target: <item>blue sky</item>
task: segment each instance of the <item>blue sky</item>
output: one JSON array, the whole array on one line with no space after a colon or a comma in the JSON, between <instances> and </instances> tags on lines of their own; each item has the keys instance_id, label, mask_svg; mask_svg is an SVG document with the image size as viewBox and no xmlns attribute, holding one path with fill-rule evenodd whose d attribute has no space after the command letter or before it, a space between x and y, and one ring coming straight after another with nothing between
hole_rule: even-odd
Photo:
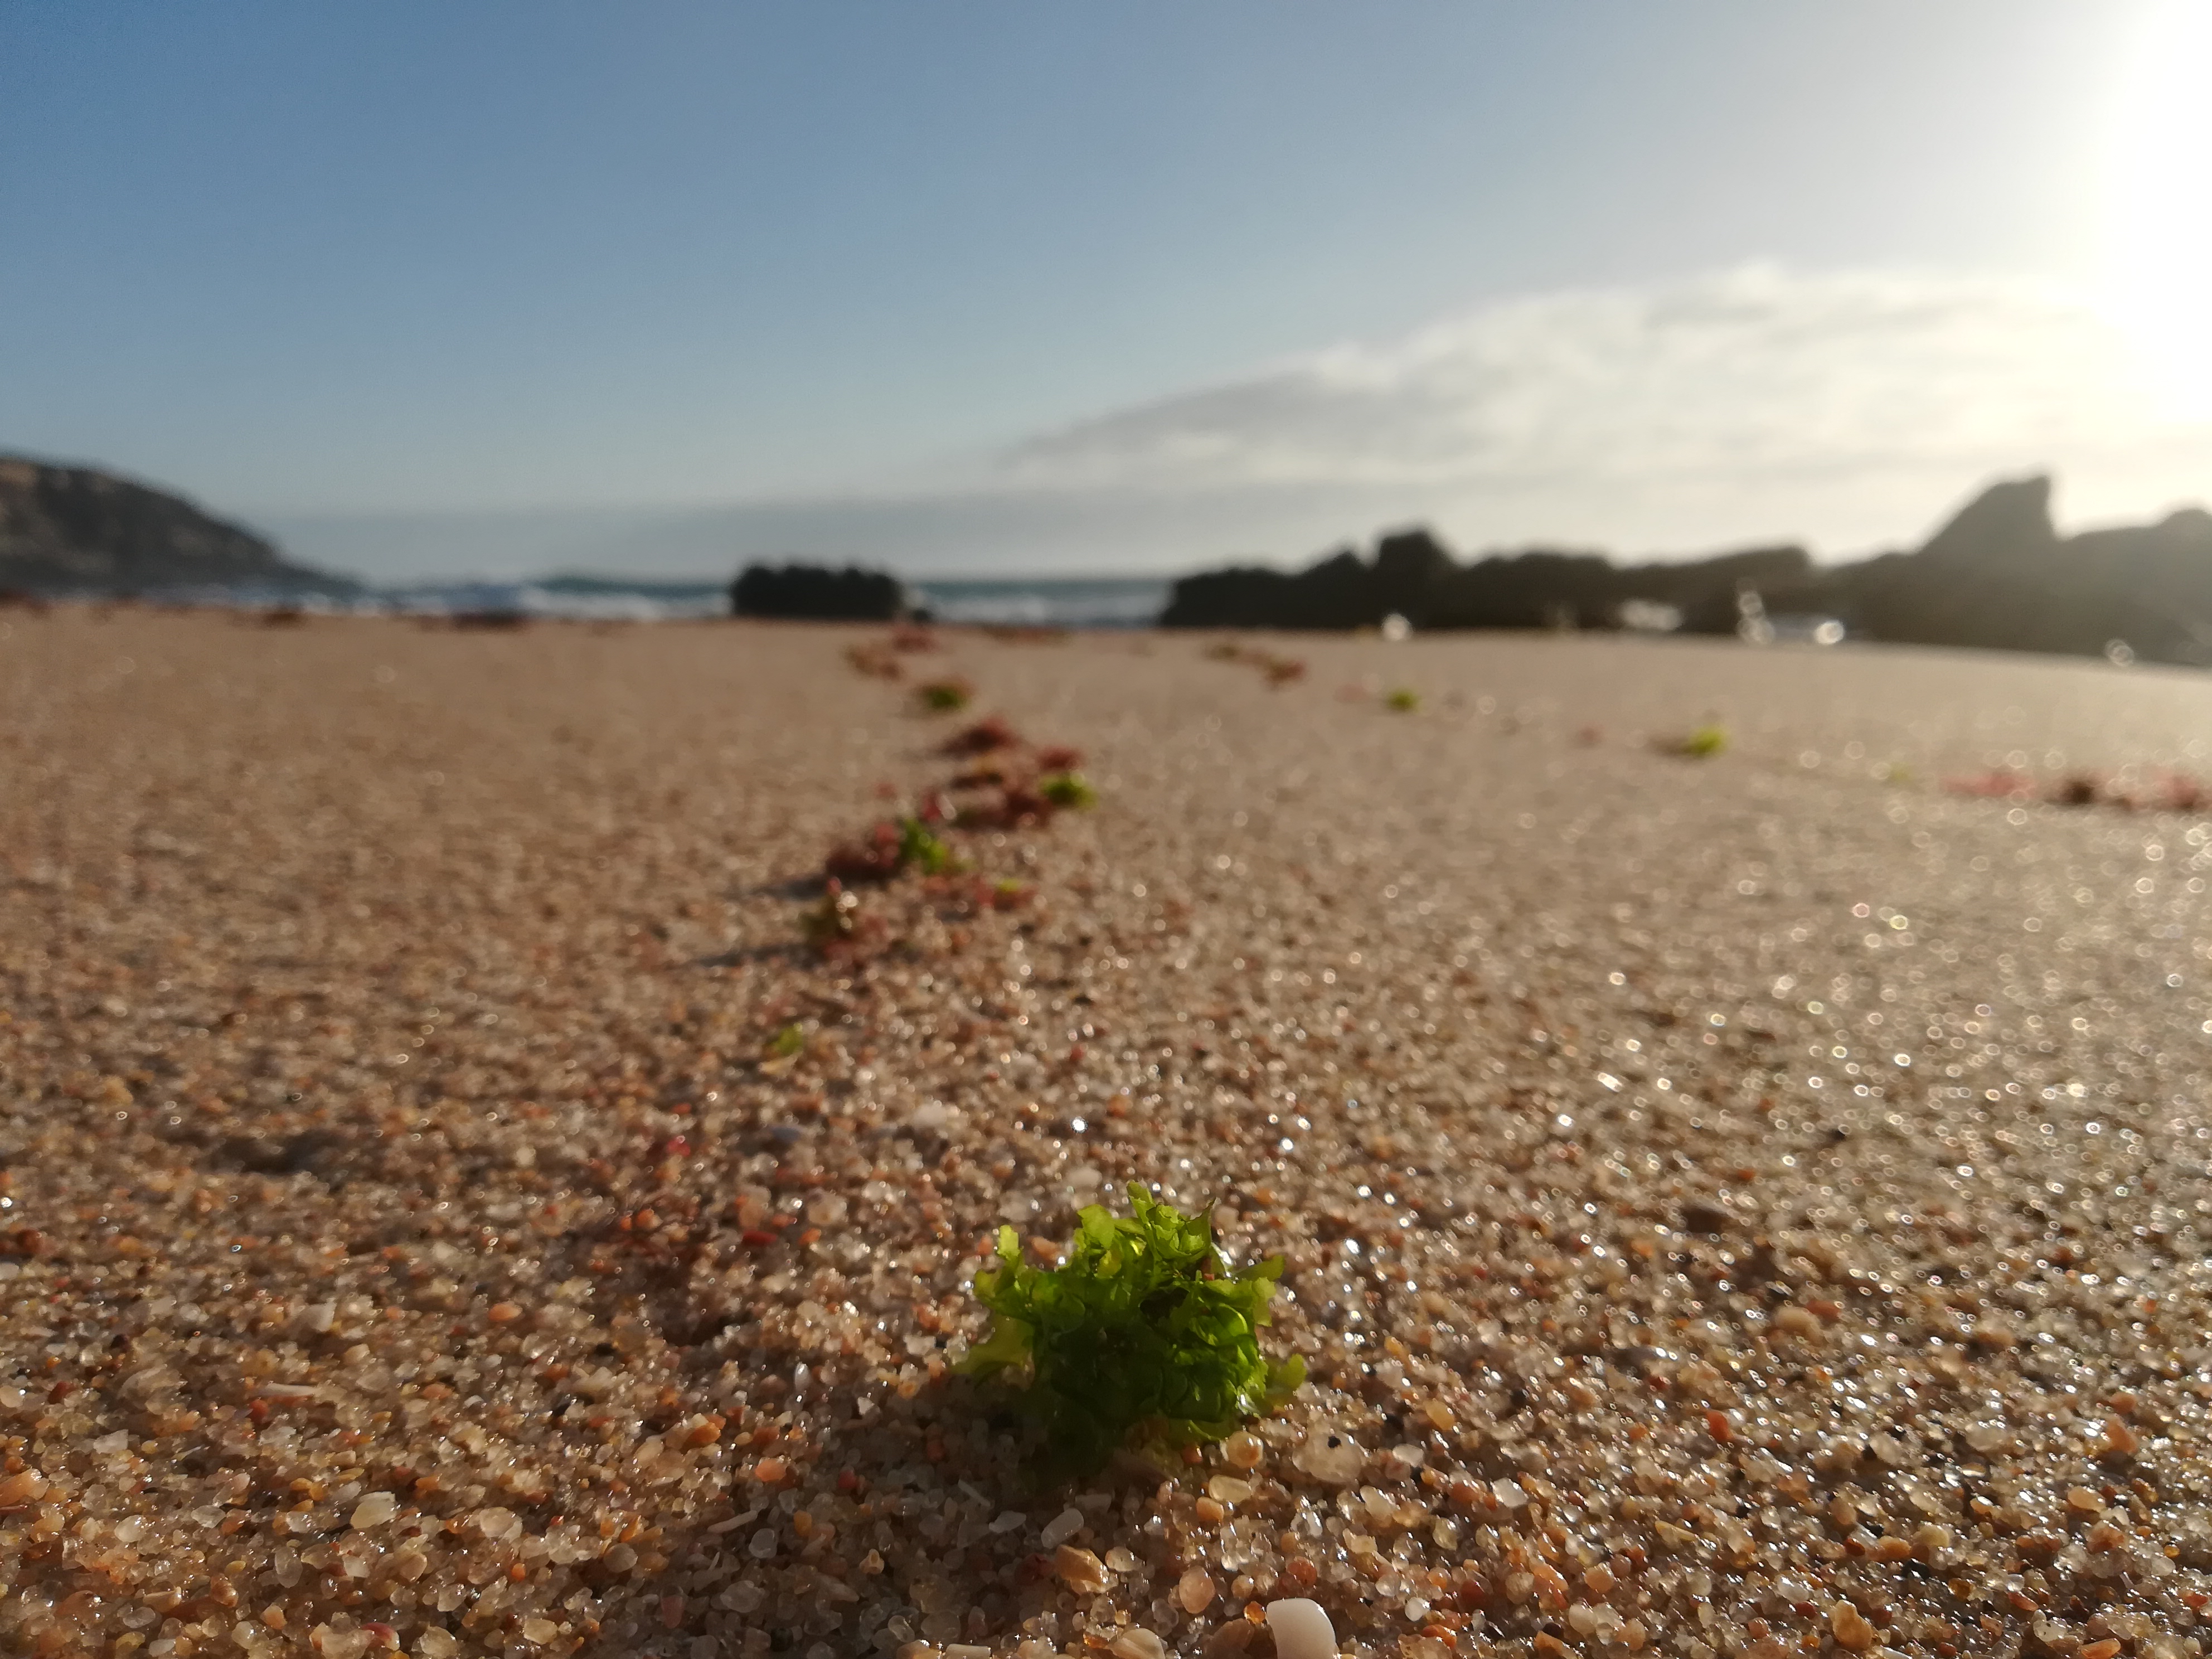
<instances>
[{"instance_id":1,"label":"blue sky","mask_svg":"<svg viewBox=\"0 0 2212 1659\"><path fill-rule=\"evenodd\" d=\"M848 553L916 568L1163 568L1233 553L1285 559L1416 515L1469 544L1545 535L1656 550L1784 533L1837 548L1914 533L1988 471L2056 463L2091 517L2212 493L2198 413L2131 378L2186 307L2128 277L2206 256L2154 228L2203 137L2159 77L2212 39L2171 5L2063 0L1670 4L974 3L77 4L12 0L0 27L0 447L112 465L279 531L302 554L391 574L557 563L708 569L757 552ZM1944 377L1917 446L1880 412L1929 392Z\"/></svg>"}]
</instances>

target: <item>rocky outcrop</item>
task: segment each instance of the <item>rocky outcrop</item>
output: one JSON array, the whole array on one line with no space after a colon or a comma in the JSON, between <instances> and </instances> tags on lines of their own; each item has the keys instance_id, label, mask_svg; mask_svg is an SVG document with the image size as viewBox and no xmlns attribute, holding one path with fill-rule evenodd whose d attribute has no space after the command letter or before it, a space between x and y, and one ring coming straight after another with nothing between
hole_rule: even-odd
<instances>
[{"instance_id":1,"label":"rocky outcrop","mask_svg":"<svg viewBox=\"0 0 2212 1659\"><path fill-rule=\"evenodd\" d=\"M1684 632L1729 633L1738 625L1740 594L1757 593L1767 615L1816 614L1840 619L1852 637L1893 642L2101 655L2118 641L2141 660L2212 665L2212 514L2187 507L2155 524L2058 536L2050 514L2051 479L2040 475L2001 481L1985 489L1917 550L1820 568L1797 546L1762 549L1680 562L1619 566L1600 553L1534 550L1462 564L1426 530L1383 536L1370 560L1345 549L1296 574L1249 567L1205 573L1176 583L1164 625L1317 629L1370 627L1394 611L1422 629L1614 628L1657 614L1638 607L1665 607Z\"/></svg>"},{"instance_id":2,"label":"rocky outcrop","mask_svg":"<svg viewBox=\"0 0 2212 1659\"><path fill-rule=\"evenodd\" d=\"M210 516L189 501L97 469L52 464L20 457L0 456L0 588L34 593L144 594L185 589L252 587L298 591L349 592L356 584L288 562L274 544L247 529Z\"/></svg>"},{"instance_id":3,"label":"rocky outcrop","mask_svg":"<svg viewBox=\"0 0 2212 1659\"><path fill-rule=\"evenodd\" d=\"M1856 637L1903 643L2032 651L2094 657L2122 642L2136 659L2178 664L2212 664L2212 516L2196 507L2177 511L2158 523L2058 536L2050 514L2051 480L2040 475L1996 483L1971 501L1916 552L1892 554L1818 571L1802 584L1778 586L1761 594L1769 611L1817 611L1838 617Z\"/></svg>"},{"instance_id":4,"label":"rocky outcrop","mask_svg":"<svg viewBox=\"0 0 2212 1659\"><path fill-rule=\"evenodd\" d=\"M757 564L748 566L731 586L732 611L738 617L791 620L843 621L893 621L910 615L915 608L911 593L897 578L888 574L852 567L838 569L796 564L777 567Z\"/></svg>"},{"instance_id":5,"label":"rocky outcrop","mask_svg":"<svg viewBox=\"0 0 2212 1659\"><path fill-rule=\"evenodd\" d=\"M1613 628L1632 601L1667 607L1692 632L1728 632L1736 627L1739 586L1802 582L1813 568L1804 549L1794 547L1748 550L1686 563L1620 567L1595 552L1532 550L1462 565L1429 531L1415 528L1383 536L1370 562L1347 548L1295 574L1253 567L1206 573L1176 583L1163 625L1324 629L1373 626L1392 613L1404 617L1417 629Z\"/></svg>"}]
</instances>

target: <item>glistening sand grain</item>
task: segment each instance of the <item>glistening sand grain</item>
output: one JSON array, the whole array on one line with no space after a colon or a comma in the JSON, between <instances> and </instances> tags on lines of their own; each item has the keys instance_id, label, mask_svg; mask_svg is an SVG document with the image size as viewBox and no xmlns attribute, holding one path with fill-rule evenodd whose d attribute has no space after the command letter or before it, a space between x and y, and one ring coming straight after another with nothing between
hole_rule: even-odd
<instances>
[{"instance_id":1,"label":"glistening sand grain","mask_svg":"<svg viewBox=\"0 0 2212 1659\"><path fill-rule=\"evenodd\" d=\"M965 848L988 873L1034 884L1027 908L970 915L908 884L872 899L899 945L870 965L824 968L793 946L805 901L786 885L880 811L944 776L936 724L843 660L849 633L721 626L469 635L372 621L261 629L210 617L0 617L0 1640L52 1655L860 1655L965 1644L995 1653L1264 1653L1252 1603L1310 1595L1359 1654L2194 1653L2212 1572L2206 1333L2208 824L2185 817L1947 797L1949 771L2201 764L2212 681L2021 659L1507 639L1274 642L1312 667L1283 690L1183 639L1096 637L1042 646L951 635L936 659L1035 738L1087 749L1099 810ZM1230 1249L1290 1258L1276 1344L1305 1355L1315 1381L1294 1407L1173 1480L1121 1470L1072 1492L1030 1489L1000 1402L945 1375L981 1322L963 1285L1001 1218L1045 1243L1128 1178L1217 1210ZM1698 762L1651 746L1713 721L1730 746ZM762 1063L793 1021L805 1051Z\"/></svg>"}]
</instances>

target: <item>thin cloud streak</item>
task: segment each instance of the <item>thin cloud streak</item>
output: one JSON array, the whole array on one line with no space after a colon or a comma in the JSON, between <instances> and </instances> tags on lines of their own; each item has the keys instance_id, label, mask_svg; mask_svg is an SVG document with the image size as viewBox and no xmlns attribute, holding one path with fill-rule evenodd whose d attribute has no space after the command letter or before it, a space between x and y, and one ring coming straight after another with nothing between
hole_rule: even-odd
<instances>
[{"instance_id":1,"label":"thin cloud streak","mask_svg":"<svg viewBox=\"0 0 2212 1659\"><path fill-rule=\"evenodd\" d=\"M1595 546L1644 557L1794 539L1829 557L1912 543L1990 477L2051 467L2069 523L2142 520L2212 495L2212 425L2167 414L2130 337L2086 301L2038 282L1935 273L1797 273L1758 264L1668 286L1558 292L1487 304L1395 340L1340 344L1207 386L1039 434L924 480L828 496L588 514L287 515L275 526L301 554L369 574L544 569L551 563L628 571L722 573L752 558L857 559L921 574L1161 572L1234 559L1291 563L1389 526L1425 521L1466 550L1532 544Z\"/></svg>"},{"instance_id":2,"label":"thin cloud streak","mask_svg":"<svg viewBox=\"0 0 2212 1659\"><path fill-rule=\"evenodd\" d=\"M1931 476L1966 489L1981 474L2051 464L2073 477L2074 497L2138 514L2212 483L2212 428L2166 417L2126 337L2089 304L2045 284L1999 278L1882 272L1802 276L1756 265L1668 288L1564 292L1488 305L1393 342L1341 345L1224 384L1080 422L1017 444L999 461L998 481L1020 489L1237 489L1276 486L1401 487L1429 501L1445 497L1478 538L1525 532L1526 514L1556 492L1561 536L1601 525L1640 543L1667 531L1656 523L1638 535L1616 509L1725 503L1732 495L1771 514L1801 495L1795 532L1827 541L1899 532L1942 505L1925 497ZM1827 502L1841 486L1888 505L1894 529L1879 530L1863 510L1837 516ZM1486 496L1520 524L1484 525Z\"/></svg>"}]
</instances>

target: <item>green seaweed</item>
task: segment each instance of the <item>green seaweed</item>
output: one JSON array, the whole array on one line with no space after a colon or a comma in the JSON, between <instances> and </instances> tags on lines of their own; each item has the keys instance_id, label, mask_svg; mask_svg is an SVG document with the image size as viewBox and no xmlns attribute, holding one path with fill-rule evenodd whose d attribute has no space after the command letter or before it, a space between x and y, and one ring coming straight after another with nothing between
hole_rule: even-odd
<instances>
[{"instance_id":1,"label":"green seaweed","mask_svg":"<svg viewBox=\"0 0 2212 1659\"><path fill-rule=\"evenodd\" d=\"M917 703L925 712L938 713L955 712L966 707L973 698L975 689L971 683L962 677L957 676L925 684L917 687L915 694Z\"/></svg>"},{"instance_id":2,"label":"green seaweed","mask_svg":"<svg viewBox=\"0 0 2212 1659\"><path fill-rule=\"evenodd\" d=\"M951 847L917 817L903 817L899 823L898 862L902 868L914 868L927 875L941 875L958 870L963 865Z\"/></svg>"},{"instance_id":3,"label":"green seaweed","mask_svg":"<svg viewBox=\"0 0 2212 1659\"><path fill-rule=\"evenodd\" d=\"M1049 775L1039 779L1036 787L1037 794L1055 807L1086 811L1095 807L1098 799L1097 790L1079 772L1066 771Z\"/></svg>"},{"instance_id":4,"label":"green seaweed","mask_svg":"<svg viewBox=\"0 0 2212 1659\"><path fill-rule=\"evenodd\" d=\"M1025 1263L1014 1228L1000 1229L996 1263L976 1274L974 1292L995 1317L991 1336L961 1361L960 1371L982 1379L1025 1369L1029 1380L1022 1401L1044 1430L1050 1462L1068 1474L1094 1472L1122 1448L1156 1453L1216 1441L1285 1403L1305 1377L1301 1358L1269 1363L1257 1342L1284 1264L1279 1256L1227 1272L1213 1243L1209 1215L1186 1216L1133 1182L1130 1218L1117 1220L1101 1205L1084 1207L1063 1266L1047 1269Z\"/></svg>"}]
</instances>

